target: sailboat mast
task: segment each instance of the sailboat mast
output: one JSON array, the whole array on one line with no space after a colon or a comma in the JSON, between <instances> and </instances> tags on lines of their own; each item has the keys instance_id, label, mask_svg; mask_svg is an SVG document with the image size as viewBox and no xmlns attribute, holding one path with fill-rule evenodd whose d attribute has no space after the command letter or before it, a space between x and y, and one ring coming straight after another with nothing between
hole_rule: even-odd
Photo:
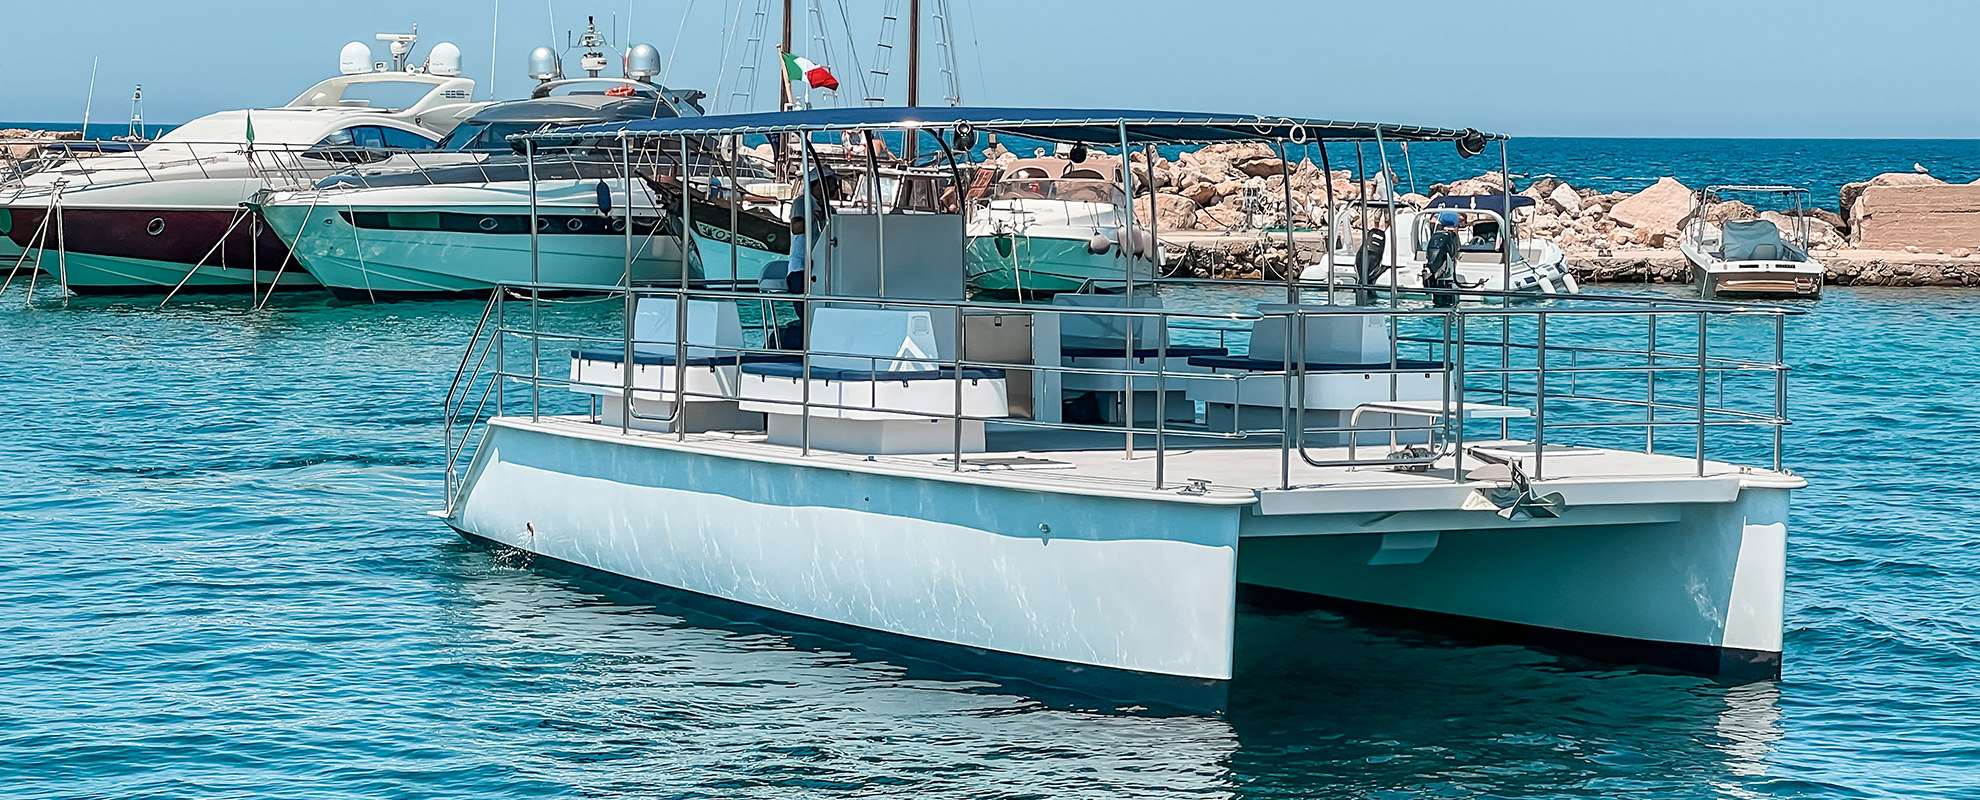
<instances>
[{"instance_id":1,"label":"sailboat mast","mask_svg":"<svg viewBox=\"0 0 1980 800\"><path fill-rule=\"evenodd\" d=\"M794 91L784 71L783 55L792 53L792 28L793 4L792 0L784 0L782 8L781 44L779 50L779 61L775 69L782 87L780 94L782 102L779 110L787 110L795 107Z\"/></svg>"},{"instance_id":2,"label":"sailboat mast","mask_svg":"<svg viewBox=\"0 0 1980 800\"><path fill-rule=\"evenodd\" d=\"M907 90L906 105L911 107L919 105L920 52L920 33L921 19L920 0L909 0L909 40Z\"/></svg>"}]
</instances>

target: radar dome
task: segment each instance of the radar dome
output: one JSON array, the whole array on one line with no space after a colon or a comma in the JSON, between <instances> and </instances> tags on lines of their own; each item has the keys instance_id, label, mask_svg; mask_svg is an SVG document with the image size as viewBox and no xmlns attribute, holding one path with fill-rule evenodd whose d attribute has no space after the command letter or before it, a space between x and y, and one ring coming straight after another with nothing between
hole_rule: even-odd
<instances>
[{"instance_id":1,"label":"radar dome","mask_svg":"<svg viewBox=\"0 0 1980 800\"><path fill-rule=\"evenodd\" d=\"M563 76L560 56L550 48L540 46L531 51L528 61L528 77L542 81L558 80Z\"/></svg>"},{"instance_id":2,"label":"radar dome","mask_svg":"<svg viewBox=\"0 0 1980 800\"><path fill-rule=\"evenodd\" d=\"M426 64L426 73L448 77L458 76L461 72L461 50L452 43L443 42L434 46L429 53Z\"/></svg>"},{"instance_id":3,"label":"radar dome","mask_svg":"<svg viewBox=\"0 0 1980 800\"><path fill-rule=\"evenodd\" d=\"M360 74L369 72L373 69L372 54L368 45L362 42L353 41L345 45L340 52L339 61L340 73L346 75Z\"/></svg>"},{"instance_id":4,"label":"radar dome","mask_svg":"<svg viewBox=\"0 0 1980 800\"><path fill-rule=\"evenodd\" d=\"M627 78L648 82L661 73L662 65L660 55L652 45L643 43L635 45L629 49L625 57L625 74Z\"/></svg>"}]
</instances>

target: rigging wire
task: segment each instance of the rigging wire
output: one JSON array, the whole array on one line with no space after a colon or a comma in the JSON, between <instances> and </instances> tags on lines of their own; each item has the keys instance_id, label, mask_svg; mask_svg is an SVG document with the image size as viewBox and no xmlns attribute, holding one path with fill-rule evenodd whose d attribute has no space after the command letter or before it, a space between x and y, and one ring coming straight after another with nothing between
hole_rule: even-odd
<instances>
[{"instance_id":1,"label":"rigging wire","mask_svg":"<svg viewBox=\"0 0 1980 800\"><path fill-rule=\"evenodd\" d=\"M846 39L848 55L852 63L852 73L858 77L862 99L871 95L868 90L867 76L857 55L857 48L853 38L853 28L851 22L846 0L838 0L837 4L839 9L843 31Z\"/></svg>"},{"instance_id":2,"label":"rigging wire","mask_svg":"<svg viewBox=\"0 0 1980 800\"><path fill-rule=\"evenodd\" d=\"M660 82L663 86L667 84L668 76L679 55L679 44L692 11L693 0L687 0L676 36L670 50L667 62L664 66Z\"/></svg>"}]
</instances>

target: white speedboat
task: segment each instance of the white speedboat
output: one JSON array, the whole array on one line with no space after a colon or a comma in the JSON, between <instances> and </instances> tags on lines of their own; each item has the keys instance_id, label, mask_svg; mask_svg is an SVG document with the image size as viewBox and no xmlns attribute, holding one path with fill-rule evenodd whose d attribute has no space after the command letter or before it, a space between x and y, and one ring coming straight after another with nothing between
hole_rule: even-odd
<instances>
[{"instance_id":1,"label":"white speedboat","mask_svg":"<svg viewBox=\"0 0 1980 800\"><path fill-rule=\"evenodd\" d=\"M1496 293L1509 292L1547 295L1579 293L1581 287L1566 264L1563 250L1548 240L1520 236L1513 212L1534 206L1532 198L1512 194L1509 208L1504 195L1437 197L1422 207L1397 202L1394 224L1389 224L1387 202L1369 200L1365 216L1360 208L1343 209L1334 216L1333 277L1338 285L1359 284L1374 290L1423 291L1429 271L1425 268L1434 235L1442 227L1458 228L1459 242L1454 289ZM1325 263L1306 267L1302 280L1326 283L1328 275ZM1502 235L1502 228L1511 223L1515 235ZM1511 258L1507 258L1506 242L1514 242Z\"/></svg>"},{"instance_id":2,"label":"white speedboat","mask_svg":"<svg viewBox=\"0 0 1980 800\"><path fill-rule=\"evenodd\" d=\"M1797 186L1735 186L1708 186L1698 192L1696 203L1680 237L1679 248L1689 263L1692 280L1703 298L1819 298L1825 278L1825 267L1809 255L1809 223L1805 214L1807 191ZM1791 214L1780 219L1790 224L1785 232L1776 221L1765 218L1711 221L1707 212L1711 203L1726 194L1748 194L1782 199L1791 206Z\"/></svg>"},{"instance_id":3,"label":"white speedboat","mask_svg":"<svg viewBox=\"0 0 1980 800\"><path fill-rule=\"evenodd\" d=\"M435 45L425 65L408 62L413 34L380 34L392 44L393 66L373 65L369 48L359 41L346 46L341 59L342 75L320 82L280 108L226 111L199 117L132 153L99 155L27 174L0 189L0 202L13 218L7 235L16 245L48 248L42 265L76 293L112 293L231 290L269 282L287 253L279 240L251 218L242 205L272 179L288 182L310 181L351 169L352 164L388 160L398 153L431 150L472 108L473 80L460 76L459 50L450 44ZM284 286L313 286L316 282L301 270L289 270L280 279Z\"/></svg>"},{"instance_id":4,"label":"white speedboat","mask_svg":"<svg viewBox=\"0 0 1980 800\"><path fill-rule=\"evenodd\" d=\"M1076 163L1065 157L1039 157L1015 161L1004 168L969 210L967 257L971 287L980 291L1003 297L1031 297L1092 290L1099 284L1118 285L1124 280L1120 241L1125 238L1134 252L1139 281L1152 280L1155 265L1145 255L1154 244L1148 229L1138 226L1131 237L1122 237L1122 196L1119 159L1095 156Z\"/></svg>"},{"instance_id":5,"label":"white speedboat","mask_svg":"<svg viewBox=\"0 0 1980 800\"><path fill-rule=\"evenodd\" d=\"M1781 431L1785 367L1774 345L1791 310L1582 296L1557 304L1401 308L1292 302L1304 288L1294 279L1260 302L1198 310L1167 307L1190 282L1147 294L1028 306L968 300L963 216L840 210L798 297L803 349L768 350L756 299L688 287L595 286L590 344L568 344L585 324L563 314L538 334L510 291L495 292L447 402L445 522L470 539L547 569L572 569L730 608L769 609L772 624L875 639L972 670L1081 684L1120 704L1178 697L1216 706L1255 627L1239 624L1244 598L1307 603L1494 640L1744 679L1776 678L1780 668L1789 493L1804 483L1779 464L1724 461ZM1217 140L1484 143L1479 132L1265 117L1047 109L839 108L826 110L626 123L624 137L663 150L705 136L874 129L934 138L962 128L1099 147ZM1782 379L1727 394L1650 393L1651 375L1749 373L1757 368ZM1692 363L1669 325L1655 344L1618 335L1660 315L1710 319ZM1073 392L1120 395L1113 425L1068 422L1065 409ZM569 370L519 371L488 356L523 349L569 360ZM596 130L522 137L550 149ZM1604 364L1603 398L1586 393L1592 361ZM1657 436L1643 437L1647 402L1658 403ZM1749 425L1755 436L1704 435ZM1628 436L1642 448L1603 446Z\"/></svg>"},{"instance_id":6,"label":"white speedboat","mask_svg":"<svg viewBox=\"0 0 1980 800\"><path fill-rule=\"evenodd\" d=\"M644 80L652 76L635 67L636 78L583 78L545 82L527 99L489 106L464 122L442 146L442 154L499 146L501 151L457 163L406 170L374 170L329 178L305 190L272 192L256 202L261 214L310 275L341 299L372 300L485 293L499 282L536 280L547 283L605 284L679 279L684 257L674 236L654 234L672 228L668 207L643 179L627 182L620 149L611 141L563 148L536 166L534 205L537 236L531 237L532 202L529 166L507 144L508 135L551 128L699 114L700 92L669 90ZM532 273L532 237L548 272ZM650 166L664 154L641 152L637 166ZM704 280L694 253L690 253L689 277ZM702 254L709 263L727 267L729 260ZM631 210L632 236L626 236L627 209ZM635 55L651 54L651 47L638 46ZM628 275L627 249L635 251Z\"/></svg>"}]
</instances>

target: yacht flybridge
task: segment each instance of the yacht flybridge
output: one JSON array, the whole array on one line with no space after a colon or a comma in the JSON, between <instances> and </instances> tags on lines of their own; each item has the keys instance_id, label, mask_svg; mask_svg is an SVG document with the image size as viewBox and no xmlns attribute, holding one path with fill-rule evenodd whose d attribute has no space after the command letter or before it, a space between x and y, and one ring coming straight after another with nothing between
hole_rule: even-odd
<instances>
[{"instance_id":1,"label":"yacht flybridge","mask_svg":"<svg viewBox=\"0 0 1980 800\"><path fill-rule=\"evenodd\" d=\"M71 291L83 293L243 290L272 280L287 250L242 207L276 173L293 180L313 180L398 153L430 149L474 109L474 81L460 75L460 50L449 43L435 45L423 65L409 62L416 34L379 34L390 46L393 61L373 63L366 43L350 42L340 54L340 75L320 82L280 108L223 111L195 119L133 152L99 155L33 171L0 185L0 203L15 220L7 234L19 247L63 250L44 264ZM284 272L282 285L315 285L305 272Z\"/></svg>"},{"instance_id":2,"label":"yacht flybridge","mask_svg":"<svg viewBox=\"0 0 1980 800\"><path fill-rule=\"evenodd\" d=\"M1594 657L1748 679L1779 674L1788 495L1804 483L1780 464L1786 369L1780 351L1787 309L1578 295L1543 305L1508 304L1509 292L1453 307L1389 297L1386 305L1354 305L1349 287L1247 283L1253 302L1222 312L1176 301L1204 281L1141 281L1143 253L1113 249L1123 290L1025 305L967 300L967 221L963 213L897 213L884 205L818 210L787 296L670 286L513 284L495 293L448 396L446 522L471 540L721 604L775 610L789 626L923 643L966 669L1075 683L1116 700L1219 705L1243 641L1242 604L1293 601ZM1146 146L1259 141L1283 150L1311 142L1489 142L1478 131L1231 115L1042 109L861 108L643 121L523 136L534 149L599 136L625 137L631 152L668 152L700 137L908 132L940 152L974 129L1121 154ZM1081 397L1120 409L1104 424L1067 413Z\"/></svg>"}]
</instances>

